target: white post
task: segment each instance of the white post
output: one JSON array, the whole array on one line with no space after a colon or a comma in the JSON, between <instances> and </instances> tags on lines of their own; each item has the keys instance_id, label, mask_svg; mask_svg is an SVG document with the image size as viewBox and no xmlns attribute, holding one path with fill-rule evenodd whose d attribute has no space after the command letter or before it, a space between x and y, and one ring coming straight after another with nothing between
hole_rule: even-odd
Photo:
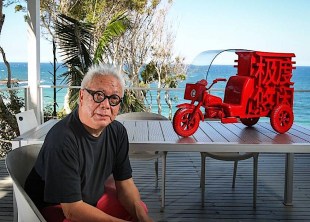
<instances>
[{"instance_id":1,"label":"white post","mask_svg":"<svg viewBox=\"0 0 310 222\"><path fill-rule=\"evenodd\" d=\"M28 6L27 4L28 12L28 25L27 29L28 41L28 77L29 93L28 104L25 105L30 109L34 109L38 122L40 123L43 115L41 112L40 91L39 87L40 83L40 0L28 0Z\"/></svg>"}]
</instances>

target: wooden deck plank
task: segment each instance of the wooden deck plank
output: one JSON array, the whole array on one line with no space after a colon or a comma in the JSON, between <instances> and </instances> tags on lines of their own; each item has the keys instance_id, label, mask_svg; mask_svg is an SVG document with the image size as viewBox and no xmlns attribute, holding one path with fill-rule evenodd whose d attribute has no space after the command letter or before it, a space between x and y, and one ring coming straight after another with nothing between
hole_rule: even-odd
<instances>
[{"instance_id":1,"label":"wooden deck plank","mask_svg":"<svg viewBox=\"0 0 310 222\"><path fill-rule=\"evenodd\" d=\"M238 174L235 188L231 189L233 164L232 162L220 161L209 158L206 161L206 184L205 207L201 208L200 190L199 186L200 170L200 153L186 153L178 152L176 153L168 153L167 162L166 201L166 207L164 212L160 212L160 188L155 188L155 173L153 161L132 160L132 165L134 172L134 179L141 193L143 199L148 206L151 215L155 220L160 222L169 221L175 222L190 221L222 221L226 222L235 221L309 221L310 215L310 154L295 154L294 185L294 192L293 207L283 205L284 182L285 154L260 154L259 158L258 179L257 207L255 211L252 207L252 160L247 160L241 161L238 167ZM11 181L5 169L4 160L0 160L0 221L12 221L12 188Z\"/></svg>"}]
</instances>

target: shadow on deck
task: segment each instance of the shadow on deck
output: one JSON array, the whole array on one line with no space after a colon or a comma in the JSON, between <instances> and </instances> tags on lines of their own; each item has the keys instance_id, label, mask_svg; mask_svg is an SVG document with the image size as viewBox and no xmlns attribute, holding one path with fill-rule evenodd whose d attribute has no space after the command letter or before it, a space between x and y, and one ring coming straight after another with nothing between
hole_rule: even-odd
<instances>
[{"instance_id":1,"label":"shadow on deck","mask_svg":"<svg viewBox=\"0 0 310 222\"><path fill-rule=\"evenodd\" d=\"M254 221L309 221L310 215L310 154L295 154L294 182L294 206L283 206L285 154L259 154L257 206L256 211L252 207L252 159L241 161L238 167L238 172L235 189L231 188L233 168L233 162L220 161L208 158L206 162L206 184L205 207L201 208L200 190L199 186L200 172L200 153L168 153L167 160L166 205L164 212L160 213L160 188L155 188L155 174L153 161L132 161L132 165L134 173L134 179L140 191L142 198L148 206L150 214L156 221L171 221L175 222L190 221ZM13 217L12 194L12 185L6 170L4 160L0 160L0 221L12 221Z\"/></svg>"}]
</instances>

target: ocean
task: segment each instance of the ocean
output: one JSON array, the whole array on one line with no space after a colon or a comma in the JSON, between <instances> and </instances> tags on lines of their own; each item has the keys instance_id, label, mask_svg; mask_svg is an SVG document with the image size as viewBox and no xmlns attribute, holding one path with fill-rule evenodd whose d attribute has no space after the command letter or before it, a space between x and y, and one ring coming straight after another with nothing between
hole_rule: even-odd
<instances>
[{"instance_id":1,"label":"ocean","mask_svg":"<svg viewBox=\"0 0 310 222\"><path fill-rule=\"evenodd\" d=\"M292 80L294 83L295 94L294 92L294 110L295 122L305 126L310 126L310 66L296 66L296 68L293 72ZM187 79L179 84L180 90L171 90L169 96L173 99L172 104L172 116L177 109L175 105L189 101L183 99L184 93L184 88L186 83L194 83L201 79L206 79L206 71L207 67L194 68L189 67L187 74ZM229 76L236 74L236 68L232 65L212 65L209 71L207 80L211 83L214 78L229 78ZM11 63L12 78L20 81L20 86L27 85L27 63ZM41 75L40 77L41 81L41 85L45 85L49 86L52 85L53 79L52 70L53 72L53 66L49 63L41 63L40 67ZM150 104L149 106L153 112L158 113L158 106L156 103L156 90L151 90L147 96L147 100ZM53 89L49 88L43 88L44 106L53 104ZM65 94L66 96L67 89L57 89L57 98L58 110L63 109ZM212 94L219 96L223 99L224 92L220 90L225 88L225 83L220 82L212 87ZM162 114L168 116L169 111L168 106L165 102L164 98L166 93L162 90L161 94L162 108ZM4 64L0 62L0 80L5 80L7 77L7 72ZM60 66L57 71L57 76L58 76L66 71L65 67ZM65 85L60 77L57 80L57 85ZM6 87L3 83L0 88ZM154 83L151 87L157 87Z\"/></svg>"}]
</instances>

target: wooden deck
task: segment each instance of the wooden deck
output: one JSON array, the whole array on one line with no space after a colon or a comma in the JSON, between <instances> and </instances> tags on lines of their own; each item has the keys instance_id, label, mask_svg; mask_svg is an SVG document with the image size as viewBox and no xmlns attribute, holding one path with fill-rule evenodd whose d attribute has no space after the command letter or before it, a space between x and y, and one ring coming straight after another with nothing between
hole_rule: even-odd
<instances>
[{"instance_id":1,"label":"wooden deck","mask_svg":"<svg viewBox=\"0 0 310 222\"><path fill-rule=\"evenodd\" d=\"M259 159L257 207L255 211L252 207L252 159L239 162L238 174L235 189L231 189L233 162L220 161L208 158L206 164L206 186L205 207L201 208L200 190L199 186L200 170L200 155L197 153L168 153L167 164L166 205L165 212L160 213L160 189L155 187L154 179L155 177L153 161L132 161L135 182L140 190L143 199L148 206L150 214L156 221L188 222L201 221L285 221L309 221L310 215L310 154L295 154L294 194L294 206L289 207L282 204L284 188L284 166L285 154L260 154ZM12 221L12 186L5 167L4 160L0 160L0 221Z\"/></svg>"}]
</instances>

